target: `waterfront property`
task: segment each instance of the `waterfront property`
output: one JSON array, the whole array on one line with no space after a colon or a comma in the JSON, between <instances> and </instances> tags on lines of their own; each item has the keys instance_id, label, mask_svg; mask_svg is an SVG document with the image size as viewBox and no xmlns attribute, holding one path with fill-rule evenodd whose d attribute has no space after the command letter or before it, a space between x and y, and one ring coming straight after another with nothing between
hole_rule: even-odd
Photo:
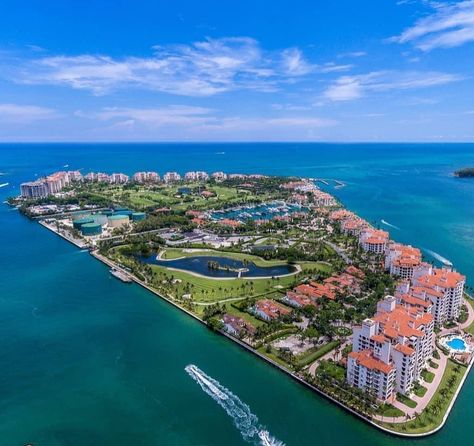
<instances>
[{"instance_id":1,"label":"waterfront property","mask_svg":"<svg viewBox=\"0 0 474 446\"><path fill-rule=\"evenodd\" d=\"M377 312L374 318L364 320L361 326L354 328L352 360L348 364L347 376L349 384L353 385L368 391L372 390L384 401L393 401L396 392L406 395L410 393L415 382L420 379L421 373L431 356L434 346L434 326L433 317L429 314L424 312L418 313L405 307L397 306L395 297L388 296L378 304ZM379 379L367 379L375 370L378 375L382 374Z\"/></svg>"},{"instance_id":2,"label":"waterfront property","mask_svg":"<svg viewBox=\"0 0 474 446\"><path fill-rule=\"evenodd\" d=\"M442 331L445 324L455 324L460 316L465 277L453 270L435 268L423 262L419 249L391 241L388 232L373 228L368 222L342 207L331 195L319 190L312 180L239 174L207 176L204 172L190 171L182 177L178 172L167 172L162 184L153 172L138 172L131 178L125 174L92 174L57 187L50 204L25 197L17 200L25 214L44 216L45 226L77 244L90 248L96 256L125 277L140 284L279 367L370 422L377 423L388 402L406 417L422 417L428 402L416 399L423 393L431 397L436 393L447 364L445 356L435 359L436 346L434 338L435 324ZM439 339L439 345L464 364L470 364L472 358L468 349L461 349L460 341L469 342L463 336L447 341ZM384 427L390 424L398 431L399 417L383 418ZM416 405L422 414L412 412ZM60 174L54 181L66 178Z\"/></svg>"}]
</instances>

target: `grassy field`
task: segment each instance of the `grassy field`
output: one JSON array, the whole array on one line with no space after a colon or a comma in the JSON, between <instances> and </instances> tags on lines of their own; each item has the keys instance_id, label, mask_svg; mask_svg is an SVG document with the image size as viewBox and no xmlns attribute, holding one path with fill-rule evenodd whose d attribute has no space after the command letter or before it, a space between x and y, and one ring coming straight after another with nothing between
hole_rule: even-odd
<instances>
[{"instance_id":1,"label":"grassy field","mask_svg":"<svg viewBox=\"0 0 474 446\"><path fill-rule=\"evenodd\" d=\"M406 415L399 409L389 404L385 404L383 405L382 405L377 413L377 414L381 415L385 417L398 417Z\"/></svg>"},{"instance_id":2,"label":"grassy field","mask_svg":"<svg viewBox=\"0 0 474 446\"><path fill-rule=\"evenodd\" d=\"M246 312L241 311L234 307L229 303L227 303L226 306L226 312L231 315L240 317L246 321L246 322L251 324L252 326L257 327L262 325L266 325L266 322L263 321Z\"/></svg>"},{"instance_id":3,"label":"grassy field","mask_svg":"<svg viewBox=\"0 0 474 446\"><path fill-rule=\"evenodd\" d=\"M341 382L344 382L346 377L346 369L342 366L332 361L322 360L320 364L317 369L317 373L323 373Z\"/></svg>"},{"instance_id":4,"label":"grassy field","mask_svg":"<svg viewBox=\"0 0 474 446\"><path fill-rule=\"evenodd\" d=\"M392 430L405 433L423 433L431 431L440 425L446 412L463 377L466 372L467 367L458 365L452 361L448 360L447 366L438 389L423 412L415 419L409 422L396 424L380 423L385 427Z\"/></svg>"},{"instance_id":5,"label":"grassy field","mask_svg":"<svg viewBox=\"0 0 474 446\"><path fill-rule=\"evenodd\" d=\"M426 370L423 370L421 373L421 375L426 382L430 383L433 381L435 374Z\"/></svg>"},{"instance_id":6,"label":"grassy field","mask_svg":"<svg viewBox=\"0 0 474 446\"><path fill-rule=\"evenodd\" d=\"M397 400L403 404L410 408L415 408L417 405L417 403L411 399L406 396L401 394L397 394Z\"/></svg>"},{"instance_id":7,"label":"grassy field","mask_svg":"<svg viewBox=\"0 0 474 446\"><path fill-rule=\"evenodd\" d=\"M334 349L340 344L340 341L332 341L322 346L317 348L311 349L298 356L297 360L299 365L303 367L308 365L320 358Z\"/></svg>"},{"instance_id":8,"label":"grassy field","mask_svg":"<svg viewBox=\"0 0 474 446\"><path fill-rule=\"evenodd\" d=\"M295 285L309 271L317 270L322 271L329 271L331 267L325 263L315 262L300 262L301 272L297 274L285 277L252 279L239 278L229 279L215 279L206 277L196 276L183 271L172 270L160 265L150 265L156 274L153 281L157 286L165 281L175 282L169 288L169 294L179 297L185 294L191 294L195 302L218 302L224 300L260 296L282 291ZM245 259L253 261L258 265L268 266L270 265L285 264L281 261L268 262L258 257L240 253L231 253L219 252L224 256L231 256L240 260ZM182 256L182 250L175 249L166 251L166 256L173 258ZM196 255L196 253L184 253L184 255ZM215 255L210 250L207 255Z\"/></svg>"},{"instance_id":9,"label":"grassy field","mask_svg":"<svg viewBox=\"0 0 474 446\"><path fill-rule=\"evenodd\" d=\"M232 279L228 280L220 279L213 279L195 276L182 271L178 271L170 270L165 267L156 265L150 265L157 274L154 279L159 283L164 280L176 282L170 287L169 293L178 296L190 293L195 301L204 302L215 302L231 298L241 298L252 297L274 292L280 289L283 290L295 284L296 276L290 276L272 279ZM327 265L313 264L305 264L304 268L317 269L327 267Z\"/></svg>"},{"instance_id":10,"label":"grassy field","mask_svg":"<svg viewBox=\"0 0 474 446\"><path fill-rule=\"evenodd\" d=\"M164 206L171 207L176 210L197 209L208 209L216 207L237 205L243 202L248 202L261 200L272 199L270 194L259 195L258 197L249 191L218 185L207 185L205 189L214 192L217 196L206 199L198 193L182 196L179 194L178 189L182 187L199 190L199 188L204 189L203 185L198 183L186 183L177 185L156 185L152 187L144 186L137 186L133 188L125 188L121 185L105 186L101 184L93 184L89 185L89 192L101 197L113 200L113 201L137 210L142 210L153 207L160 207Z\"/></svg>"}]
</instances>

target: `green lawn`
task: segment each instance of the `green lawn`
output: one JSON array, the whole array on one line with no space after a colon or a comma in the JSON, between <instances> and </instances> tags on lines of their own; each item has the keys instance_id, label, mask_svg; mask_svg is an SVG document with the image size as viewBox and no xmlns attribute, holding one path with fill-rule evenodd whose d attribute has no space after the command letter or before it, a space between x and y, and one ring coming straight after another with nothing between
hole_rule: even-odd
<instances>
[{"instance_id":1,"label":"green lawn","mask_svg":"<svg viewBox=\"0 0 474 446\"><path fill-rule=\"evenodd\" d=\"M385 427L394 431L406 433L423 433L431 431L440 425L455 393L467 369L465 366L458 365L451 360L448 360L447 366L438 389L426 408L416 419L403 423L394 424L384 423L380 423Z\"/></svg>"},{"instance_id":2,"label":"green lawn","mask_svg":"<svg viewBox=\"0 0 474 446\"><path fill-rule=\"evenodd\" d=\"M324 374L333 378L341 382L344 382L346 377L346 369L342 366L332 361L323 360L318 367L316 373L319 374Z\"/></svg>"},{"instance_id":3,"label":"green lawn","mask_svg":"<svg viewBox=\"0 0 474 446\"><path fill-rule=\"evenodd\" d=\"M419 384L418 384L416 385L415 385L413 390L414 390L415 395L419 397L423 397L426 393L427 392L427 388Z\"/></svg>"},{"instance_id":4,"label":"green lawn","mask_svg":"<svg viewBox=\"0 0 474 446\"><path fill-rule=\"evenodd\" d=\"M426 370L423 370L421 373L421 375L426 382L430 383L433 381L435 374Z\"/></svg>"},{"instance_id":5,"label":"green lawn","mask_svg":"<svg viewBox=\"0 0 474 446\"><path fill-rule=\"evenodd\" d=\"M218 208L224 205L229 206L243 202L258 200L272 200L272 195L268 194L264 194L257 196L250 191L217 185L207 185L206 189L214 192L217 196L207 199L204 198L197 193L189 195L183 197L178 194L178 189L182 187L197 188L198 186L202 188L202 184L194 183L185 183L187 184L166 185L154 185L151 187L142 185L134 188L128 188L121 185L111 185L105 186L101 184L92 184L88 185L88 191L97 195L133 209L141 209L164 206L171 207L176 210Z\"/></svg>"},{"instance_id":6,"label":"green lawn","mask_svg":"<svg viewBox=\"0 0 474 446\"><path fill-rule=\"evenodd\" d=\"M297 359L299 366L303 367L308 365L320 358L329 352L337 347L340 343L340 341L332 341L322 346L317 348L311 349L299 355Z\"/></svg>"},{"instance_id":7,"label":"green lawn","mask_svg":"<svg viewBox=\"0 0 474 446\"><path fill-rule=\"evenodd\" d=\"M432 360L430 360L429 363L430 367L435 368L433 369L438 369L439 365L439 364Z\"/></svg>"},{"instance_id":8,"label":"green lawn","mask_svg":"<svg viewBox=\"0 0 474 446\"><path fill-rule=\"evenodd\" d=\"M378 415L381 415L385 417L398 417L406 415L399 409L389 404L383 404L379 409L377 412Z\"/></svg>"},{"instance_id":9,"label":"green lawn","mask_svg":"<svg viewBox=\"0 0 474 446\"><path fill-rule=\"evenodd\" d=\"M275 362L289 369L293 368L281 358L277 356L277 352L275 348L271 347L271 351L270 353L266 351L266 346L264 345L257 349L257 352L271 359Z\"/></svg>"},{"instance_id":10,"label":"green lawn","mask_svg":"<svg viewBox=\"0 0 474 446\"><path fill-rule=\"evenodd\" d=\"M417 403L404 395L400 394L397 394L397 400L403 404L411 408L415 408L417 405Z\"/></svg>"},{"instance_id":11,"label":"green lawn","mask_svg":"<svg viewBox=\"0 0 474 446\"><path fill-rule=\"evenodd\" d=\"M163 280L169 281L178 279L181 282L171 285L167 285L168 293L172 295L179 296L190 293L195 301L200 302L215 302L231 298L243 298L267 295L275 292L279 290L283 291L289 287L294 285L298 280L298 275L293 275L279 278L243 279L214 279L205 277L195 276L183 271L170 270L163 266L151 265L152 270L156 273L152 283L156 286L161 286ZM300 264L304 273L309 270L317 270L326 271L329 267L328 265L316 262L305 262Z\"/></svg>"},{"instance_id":12,"label":"green lawn","mask_svg":"<svg viewBox=\"0 0 474 446\"><path fill-rule=\"evenodd\" d=\"M234 307L229 303L227 303L226 306L226 312L231 315L240 317L253 326L256 327L267 324L263 321L246 312L241 311L238 309Z\"/></svg>"}]
</instances>

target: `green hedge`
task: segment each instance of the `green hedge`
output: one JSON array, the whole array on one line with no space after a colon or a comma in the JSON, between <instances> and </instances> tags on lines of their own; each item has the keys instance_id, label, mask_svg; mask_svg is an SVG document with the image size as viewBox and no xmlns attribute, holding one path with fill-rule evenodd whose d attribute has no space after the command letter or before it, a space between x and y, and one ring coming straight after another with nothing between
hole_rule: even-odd
<instances>
[{"instance_id":1,"label":"green hedge","mask_svg":"<svg viewBox=\"0 0 474 446\"><path fill-rule=\"evenodd\" d=\"M298 366L303 367L308 365L320 358L326 354L340 345L340 341L331 341L318 349L309 353L304 354L299 358L297 362Z\"/></svg>"}]
</instances>

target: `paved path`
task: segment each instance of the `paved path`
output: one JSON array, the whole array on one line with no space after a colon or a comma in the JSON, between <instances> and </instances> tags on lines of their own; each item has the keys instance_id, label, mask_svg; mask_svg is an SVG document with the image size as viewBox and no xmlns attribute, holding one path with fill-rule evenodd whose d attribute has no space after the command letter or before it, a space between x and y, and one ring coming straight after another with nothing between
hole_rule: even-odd
<instances>
[{"instance_id":1,"label":"paved path","mask_svg":"<svg viewBox=\"0 0 474 446\"><path fill-rule=\"evenodd\" d=\"M474 309L471 303L473 301L469 301L468 302L469 298L465 298L464 301L466 306L468 310L468 316L467 320L463 323L459 325L459 328L463 329L463 330L470 326L474 321Z\"/></svg>"},{"instance_id":2,"label":"paved path","mask_svg":"<svg viewBox=\"0 0 474 446\"><path fill-rule=\"evenodd\" d=\"M413 418L416 414L420 414L426 407L436 392L440 384L448 361L448 357L438 349L437 350L440 356L440 359L435 361L439 364L438 370L430 367L426 368L431 372L435 374L435 376L432 383L421 382L428 390L422 398L413 394L410 398L418 404L415 408L411 408L396 400L391 404L395 407L405 412L408 417L409 418ZM407 417L406 416L398 417L390 417L374 416L374 419L386 422L387 423L399 423L407 421Z\"/></svg>"},{"instance_id":3,"label":"paved path","mask_svg":"<svg viewBox=\"0 0 474 446\"><path fill-rule=\"evenodd\" d=\"M323 242L335 250L343 259L347 264L352 264L352 260L349 257L344 251L344 250L335 244L329 241L325 240L323 240Z\"/></svg>"}]
</instances>

